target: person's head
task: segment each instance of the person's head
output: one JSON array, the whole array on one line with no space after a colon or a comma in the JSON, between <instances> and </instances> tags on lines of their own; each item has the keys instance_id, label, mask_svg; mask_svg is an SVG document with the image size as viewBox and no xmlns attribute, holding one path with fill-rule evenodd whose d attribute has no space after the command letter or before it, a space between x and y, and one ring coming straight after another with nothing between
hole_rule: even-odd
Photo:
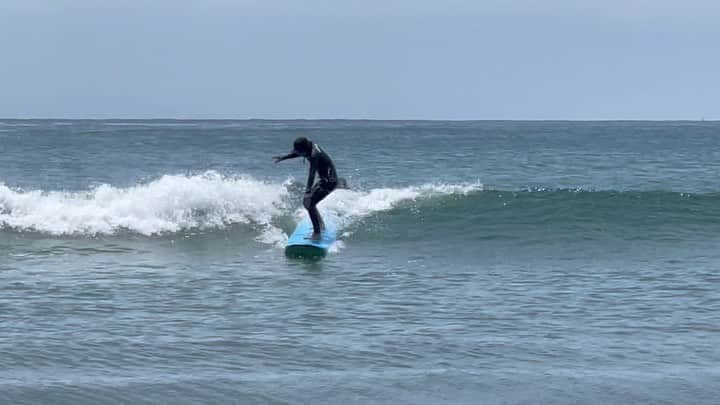
<instances>
[{"instance_id":1,"label":"person's head","mask_svg":"<svg viewBox=\"0 0 720 405\"><path fill-rule=\"evenodd\" d=\"M300 137L295 140L293 146L293 150L301 156L305 157L309 157L311 154L313 145L312 141L304 137Z\"/></svg>"}]
</instances>

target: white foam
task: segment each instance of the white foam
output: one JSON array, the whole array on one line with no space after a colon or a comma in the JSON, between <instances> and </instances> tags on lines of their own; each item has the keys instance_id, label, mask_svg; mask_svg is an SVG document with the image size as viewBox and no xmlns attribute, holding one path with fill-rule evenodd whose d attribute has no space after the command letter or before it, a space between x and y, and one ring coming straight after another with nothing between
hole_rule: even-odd
<instances>
[{"instance_id":1,"label":"white foam","mask_svg":"<svg viewBox=\"0 0 720 405\"><path fill-rule=\"evenodd\" d=\"M367 191L337 190L319 204L320 209L327 215L331 215L336 221L340 229L344 228L358 220L378 212L386 211L396 207L401 204L440 195L458 194L462 195L482 190L482 183L472 184L429 184L400 188L378 188ZM304 209L300 208L295 213L298 218L305 214Z\"/></svg>"},{"instance_id":2,"label":"white foam","mask_svg":"<svg viewBox=\"0 0 720 405\"><path fill-rule=\"evenodd\" d=\"M198 175L166 175L148 183L125 188L102 185L90 190L78 192L31 190L27 191L12 189L0 183L0 227L41 232L56 235L86 235L111 234L125 230L148 236L194 229L222 228L234 224L251 224L259 231L256 240L273 246L283 246L287 238L286 233L272 222L276 219L293 213L298 220L307 214L299 201L287 205L290 180L280 183L263 182L248 176L226 176L211 171ZM340 231L358 220L378 212L389 210L403 203L439 195L464 194L483 189L481 184L427 184L401 188L379 188L366 191L337 190L319 205L323 213L334 218Z\"/></svg>"},{"instance_id":3,"label":"white foam","mask_svg":"<svg viewBox=\"0 0 720 405\"><path fill-rule=\"evenodd\" d=\"M235 223L251 223L270 227L271 219L284 210L283 198L287 193L286 184L269 184L246 176L230 178L211 171L200 175L166 175L152 182L128 188L117 188L106 184L85 192L73 192L33 190L29 191L13 190L0 183L0 223L4 227L43 232L57 235L78 234L110 234L123 229L146 235L151 235L193 228L213 228Z\"/></svg>"}]
</instances>

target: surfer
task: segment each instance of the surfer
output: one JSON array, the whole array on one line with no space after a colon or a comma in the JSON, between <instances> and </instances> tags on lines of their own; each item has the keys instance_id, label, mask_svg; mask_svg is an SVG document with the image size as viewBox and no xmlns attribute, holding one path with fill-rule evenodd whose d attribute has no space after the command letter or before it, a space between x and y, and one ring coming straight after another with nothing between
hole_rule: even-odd
<instances>
[{"instance_id":1,"label":"surfer","mask_svg":"<svg viewBox=\"0 0 720 405\"><path fill-rule=\"evenodd\" d=\"M322 150L319 145L304 137L299 137L294 142L293 149L289 154L282 156L274 156L273 159L275 163L288 159L299 157L303 157L309 161L310 165L308 178L303 201L303 205L308 211L313 227L313 232L312 239L320 239L321 233L325 226L322 218L317 208L317 204L330 194L334 190L338 187L338 179L334 165L329 155ZM320 181L314 184L315 176L317 172Z\"/></svg>"}]
</instances>

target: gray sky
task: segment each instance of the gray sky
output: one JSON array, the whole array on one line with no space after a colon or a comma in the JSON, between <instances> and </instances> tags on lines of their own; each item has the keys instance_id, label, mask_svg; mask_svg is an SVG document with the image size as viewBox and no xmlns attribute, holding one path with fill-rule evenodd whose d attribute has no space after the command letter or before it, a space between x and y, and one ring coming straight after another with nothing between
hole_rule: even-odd
<instances>
[{"instance_id":1,"label":"gray sky","mask_svg":"<svg viewBox=\"0 0 720 405\"><path fill-rule=\"evenodd\" d=\"M720 3L716 0L437 0L367 0L363 1L321 0L0 0L0 118L333 118L412 119L714 119L720 119Z\"/></svg>"}]
</instances>

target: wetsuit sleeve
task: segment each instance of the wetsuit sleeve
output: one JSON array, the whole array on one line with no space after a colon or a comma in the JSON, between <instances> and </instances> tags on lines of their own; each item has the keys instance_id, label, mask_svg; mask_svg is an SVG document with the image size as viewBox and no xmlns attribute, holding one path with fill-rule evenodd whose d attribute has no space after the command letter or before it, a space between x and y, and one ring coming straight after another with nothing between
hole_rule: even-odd
<instances>
[{"instance_id":1,"label":"wetsuit sleeve","mask_svg":"<svg viewBox=\"0 0 720 405\"><path fill-rule=\"evenodd\" d=\"M278 162L281 161L298 157L300 156L299 154L295 152L292 152L288 154L283 156L278 157Z\"/></svg>"},{"instance_id":2,"label":"wetsuit sleeve","mask_svg":"<svg viewBox=\"0 0 720 405\"><path fill-rule=\"evenodd\" d=\"M308 179L305 192L307 193L311 191L314 182L314 178L317 170L316 165L312 160L311 162L308 177Z\"/></svg>"}]
</instances>

